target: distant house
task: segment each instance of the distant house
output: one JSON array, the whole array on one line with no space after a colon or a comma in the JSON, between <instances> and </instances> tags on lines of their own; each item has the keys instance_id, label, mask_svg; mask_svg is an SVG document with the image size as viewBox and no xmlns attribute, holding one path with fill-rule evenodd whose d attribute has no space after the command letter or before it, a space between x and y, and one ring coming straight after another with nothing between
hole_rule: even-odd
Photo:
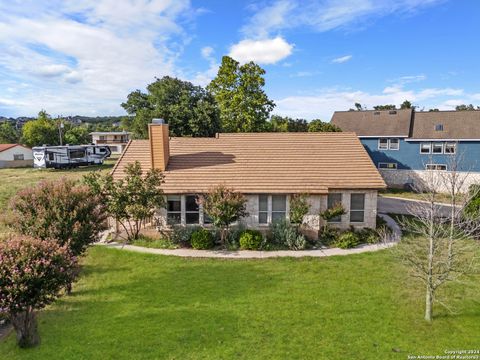
<instances>
[{"instance_id":1,"label":"distant house","mask_svg":"<svg viewBox=\"0 0 480 360\"><path fill-rule=\"evenodd\" d=\"M222 184L246 195L249 216L243 220L246 226L259 229L268 229L268 225L277 220L289 217L290 197L295 194L308 194L310 209L304 221L308 234L315 238L322 223L319 213L341 202L347 213L334 221L339 228L358 227L375 227L377 210L377 191L386 187L385 183L358 139L354 133L222 133L213 138L169 137L168 125L155 121L149 127L150 140L131 140L112 171L114 179L122 178L127 164L139 161L144 169L157 168L163 171L166 178L162 188L166 195L168 207L159 211L160 224L167 229L171 224L194 225L208 225L208 218L195 201L198 194L206 193L212 187Z\"/></svg>"},{"instance_id":2,"label":"distant house","mask_svg":"<svg viewBox=\"0 0 480 360\"><path fill-rule=\"evenodd\" d=\"M16 144L0 144L0 168L6 168L25 167L33 165L33 157L32 150L22 145Z\"/></svg>"},{"instance_id":3,"label":"distant house","mask_svg":"<svg viewBox=\"0 0 480 360\"><path fill-rule=\"evenodd\" d=\"M112 154L121 154L125 148L130 139L130 133L124 131L122 132L93 132L89 134L92 136L92 143L96 145L108 145L110 149Z\"/></svg>"},{"instance_id":4,"label":"distant house","mask_svg":"<svg viewBox=\"0 0 480 360\"><path fill-rule=\"evenodd\" d=\"M334 113L331 123L346 131L351 131L356 133L389 186L403 186L407 184L414 184L422 179L427 171L449 171L454 155L459 165L456 170L472 172L471 181L480 181L480 111L451 111L417 112L410 109L403 110L359 111L338 111Z\"/></svg>"}]
</instances>

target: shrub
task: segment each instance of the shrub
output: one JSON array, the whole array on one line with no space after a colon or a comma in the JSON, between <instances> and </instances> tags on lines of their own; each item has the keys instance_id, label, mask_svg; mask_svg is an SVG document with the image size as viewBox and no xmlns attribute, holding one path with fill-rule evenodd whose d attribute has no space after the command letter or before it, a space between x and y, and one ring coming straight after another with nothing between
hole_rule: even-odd
<instances>
[{"instance_id":1,"label":"shrub","mask_svg":"<svg viewBox=\"0 0 480 360\"><path fill-rule=\"evenodd\" d=\"M76 186L74 181L65 179L57 181L45 181L34 187L21 191L13 197L10 203L11 213L7 220L7 225L22 234L42 239L51 239L56 241L61 245L68 244L75 256L83 253L88 245L96 240L98 233L106 228L106 217L101 197L92 193L87 186Z\"/></svg>"},{"instance_id":2,"label":"shrub","mask_svg":"<svg viewBox=\"0 0 480 360\"><path fill-rule=\"evenodd\" d=\"M244 230L239 239L240 248L243 250L257 250L261 248L263 241L263 236L260 231L254 230Z\"/></svg>"},{"instance_id":3,"label":"shrub","mask_svg":"<svg viewBox=\"0 0 480 360\"><path fill-rule=\"evenodd\" d=\"M281 245L286 247L292 250L300 250L305 248L307 243L305 236L299 233L298 227L289 223L289 222L285 220L281 220L276 222L271 225L271 229L273 244L277 245Z\"/></svg>"},{"instance_id":4,"label":"shrub","mask_svg":"<svg viewBox=\"0 0 480 360\"><path fill-rule=\"evenodd\" d=\"M359 245L361 243L357 234L351 231L347 231L339 235L337 241L333 244L337 247L343 249L348 249L353 248Z\"/></svg>"},{"instance_id":5,"label":"shrub","mask_svg":"<svg viewBox=\"0 0 480 360\"><path fill-rule=\"evenodd\" d=\"M231 228L225 239L227 244L226 244L228 249L231 250L237 250L240 246L239 241L240 237L243 233L245 230L245 225L242 223L240 223L236 226ZM218 236L216 233L216 239L220 239L220 234L218 231Z\"/></svg>"},{"instance_id":6,"label":"shrub","mask_svg":"<svg viewBox=\"0 0 480 360\"><path fill-rule=\"evenodd\" d=\"M296 224L301 224L305 216L308 212L309 208L309 204L307 200L307 194L293 194L290 199L290 210L289 214L291 223Z\"/></svg>"},{"instance_id":7,"label":"shrub","mask_svg":"<svg viewBox=\"0 0 480 360\"><path fill-rule=\"evenodd\" d=\"M60 295L60 291L69 287L75 278L76 270L76 259L67 245L61 246L53 241L37 239L25 236L17 236L0 242L0 311L7 312L17 334L17 342L20 347L30 347L38 345L40 340L38 335L35 311L42 308L51 303Z\"/></svg>"},{"instance_id":8,"label":"shrub","mask_svg":"<svg viewBox=\"0 0 480 360\"><path fill-rule=\"evenodd\" d=\"M209 231L203 228L202 228L192 232L190 242L191 242L191 246L195 249L201 250L210 249L214 246L214 239L213 234Z\"/></svg>"},{"instance_id":9,"label":"shrub","mask_svg":"<svg viewBox=\"0 0 480 360\"><path fill-rule=\"evenodd\" d=\"M325 226L322 230L319 237L319 241L324 245L326 246L330 246L336 242L338 238L340 233L338 229L330 226Z\"/></svg>"},{"instance_id":10,"label":"shrub","mask_svg":"<svg viewBox=\"0 0 480 360\"><path fill-rule=\"evenodd\" d=\"M380 240L380 236L376 230L369 228L363 228L356 233L359 238L360 243L375 244L379 242Z\"/></svg>"},{"instance_id":11,"label":"shrub","mask_svg":"<svg viewBox=\"0 0 480 360\"><path fill-rule=\"evenodd\" d=\"M191 247L191 241L192 233L202 228L198 226L191 226L175 225L172 231L169 236L170 241L175 245L179 245L181 247Z\"/></svg>"}]
</instances>

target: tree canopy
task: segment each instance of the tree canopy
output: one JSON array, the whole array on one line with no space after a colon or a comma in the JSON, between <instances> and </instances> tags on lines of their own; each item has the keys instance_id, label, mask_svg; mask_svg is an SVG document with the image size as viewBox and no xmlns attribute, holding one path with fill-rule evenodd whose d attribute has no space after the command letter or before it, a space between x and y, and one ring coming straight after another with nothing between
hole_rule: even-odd
<instances>
[{"instance_id":1,"label":"tree canopy","mask_svg":"<svg viewBox=\"0 0 480 360\"><path fill-rule=\"evenodd\" d=\"M308 125L308 132L341 132L340 128L328 122L323 122L323 121L319 119L315 119L311 121L310 121Z\"/></svg>"},{"instance_id":2,"label":"tree canopy","mask_svg":"<svg viewBox=\"0 0 480 360\"><path fill-rule=\"evenodd\" d=\"M17 143L19 140L19 133L11 122L7 121L0 124L0 143Z\"/></svg>"},{"instance_id":3,"label":"tree canopy","mask_svg":"<svg viewBox=\"0 0 480 360\"><path fill-rule=\"evenodd\" d=\"M28 121L22 128L22 143L30 147L39 146L44 144L53 145L59 145L59 134L57 125L46 112L43 110L39 112L37 120Z\"/></svg>"},{"instance_id":4,"label":"tree canopy","mask_svg":"<svg viewBox=\"0 0 480 360\"><path fill-rule=\"evenodd\" d=\"M271 112L275 106L274 102L270 100L263 89L265 82L264 76L266 71L252 61L243 65L228 56L224 56L216 77L210 83L207 88L213 95L219 108L222 130L226 132L255 132L264 131L268 125L267 121Z\"/></svg>"},{"instance_id":5,"label":"tree canopy","mask_svg":"<svg viewBox=\"0 0 480 360\"><path fill-rule=\"evenodd\" d=\"M133 117L125 117L122 124L137 138L148 138L148 125L153 118L163 118L169 125L169 131L172 136L212 136L220 130L220 120L218 108L212 95L202 87L194 85L190 82L166 76L155 81L147 86L147 93L142 93L139 89L127 95L127 101L122 103L122 107Z\"/></svg>"},{"instance_id":6,"label":"tree canopy","mask_svg":"<svg viewBox=\"0 0 480 360\"><path fill-rule=\"evenodd\" d=\"M457 111L469 111L480 110L480 108L479 106L475 107L474 106L473 104L467 104L469 105L463 104L459 105L457 105L455 109Z\"/></svg>"},{"instance_id":7,"label":"tree canopy","mask_svg":"<svg viewBox=\"0 0 480 360\"><path fill-rule=\"evenodd\" d=\"M268 131L277 132L308 132L308 124L307 120L303 119L294 119L289 117L285 117L277 115L272 115L269 122Z\"/></svg>"}]
</instances>

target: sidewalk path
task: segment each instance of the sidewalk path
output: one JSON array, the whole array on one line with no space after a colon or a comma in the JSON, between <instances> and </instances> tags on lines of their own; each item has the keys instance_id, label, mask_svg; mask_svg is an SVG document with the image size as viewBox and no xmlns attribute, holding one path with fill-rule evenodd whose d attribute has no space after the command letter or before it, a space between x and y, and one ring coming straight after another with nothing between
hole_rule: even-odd
<instances>
[{"instance_id":1,"label":"sidewalk path","mask_svg":"<svg viewBox=\"0 0 480 360\"><path fill-rule=\"evenodd\" d=\"M339 255L348 255L376 251L392 247L400 239L401 233L400 229L392 218L384 214L380 214L387 222L392 229L394 234L388 242L371 245L362 245L356 248L343 250L338 248L329 248L314 250L299 250L295 251L291 250L271 251L253 251L241 250L237 251L217 250L174 249L161 249L149 248L132 245L125 245L118 243L97 243L97 245L143 253L177 256L182 257L213 258L242 259L257 259L281 257L325 257Z\"/></svg>"}]
</instances>

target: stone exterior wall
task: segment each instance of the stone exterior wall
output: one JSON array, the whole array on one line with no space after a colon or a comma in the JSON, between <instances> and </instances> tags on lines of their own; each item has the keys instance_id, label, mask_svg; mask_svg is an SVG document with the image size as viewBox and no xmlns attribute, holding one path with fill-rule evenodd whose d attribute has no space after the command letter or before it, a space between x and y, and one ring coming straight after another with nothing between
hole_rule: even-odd
<instances>
[{"instance_id":1,"label":"stone exterior wall","mask_svg":"<svg viewBox=\"0 0 480 360\"><path fill-rule=\"evenodd\" d=\"M432 185L437 191L446 192L447 190L444 179L449 176L449 171L437 171L415 170L379 170L388 187L397 188L413 187L420 190L426 188L426 184ZM461 190L463 192L468 191L469 186L473 184L480 184L480 173L476 172L467 173L465 172L459 172L458 175L461 179L467 177Z\"/></svg>"},{"instance_id":2,"label":"stone exterior wall","mask_svg":"<svg viewBox=\"0 0 480 360\"><path fill-rule=\"evenodd\" d=\"M372 228L376 228L377 202L377 190L335 190L331 193L342 193L342 203L347 213L341 217L341 222L335 223L331 223L332 226L342 229L347 229L351 226L358 228L362 228L367 227ZM307 198L310 205L309 213L304 218L303 228L306 235L312 238L316 238L320 229L325 224L319 213L327 209L327 195L311 195ZM246 227L258 229L262 231L268 231L269 225L259 224L258 213L259 207L258 194L247 194L246 210L250 215L241 221ZM364 222L350 222L350 195L353 193L360 193L365 194ZM159 209L157 213L157 224L162 228L167 228L167 213L165 209ZM288 218L290 196L287 195L287 200L286 213ZM200 222L202 223L203 215L200 210Z\"/></svg>"}]
</instances>

